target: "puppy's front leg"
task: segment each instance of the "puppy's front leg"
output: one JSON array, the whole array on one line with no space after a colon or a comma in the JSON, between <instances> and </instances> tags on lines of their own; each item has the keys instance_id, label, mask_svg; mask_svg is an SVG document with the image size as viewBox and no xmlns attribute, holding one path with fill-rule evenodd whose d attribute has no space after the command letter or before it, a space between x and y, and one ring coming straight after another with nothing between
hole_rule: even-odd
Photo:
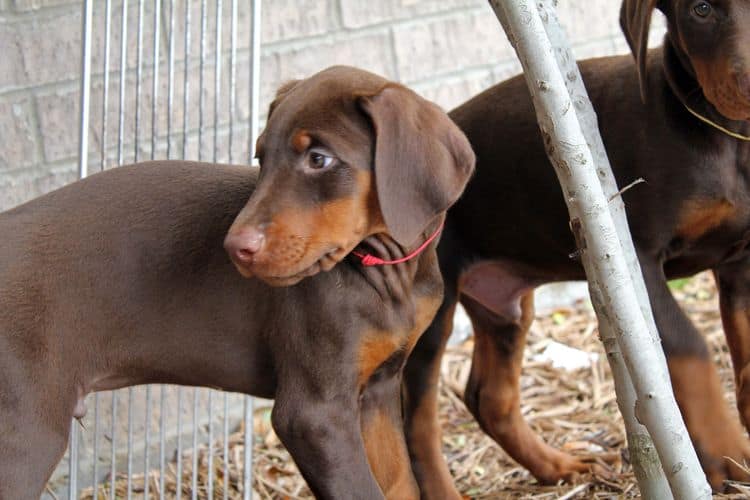
<instances>
[{"instance_id":1,"label":"puppy's front leg","mask_svg":"<svg viewBox=\"0 0 750 500\"><path fill-rule=\"evenodd\" d=\"M272 426L292 456L315 496L320 499L383 499L383 494L374 478L368 463L361 434L359 414L355 391L331 394L330 389L322 391L301 391L301 387L309 386L310 380L290 384L277 394L272 415Z\"/></svg>"},{"instance_id":2,"label":"puppy's front leg","mask_svg":"<svg viewBox=\"0 0 750 500\"><path fill-rule=\"evenodd\" d=\"M369 464L386 498L390 500L419 500L420 492L412 472L404 435L400 393L402 377L400 371L389 377L382 371L371 378L360 397L361 427Z\"/></svg>"}]
</instances>

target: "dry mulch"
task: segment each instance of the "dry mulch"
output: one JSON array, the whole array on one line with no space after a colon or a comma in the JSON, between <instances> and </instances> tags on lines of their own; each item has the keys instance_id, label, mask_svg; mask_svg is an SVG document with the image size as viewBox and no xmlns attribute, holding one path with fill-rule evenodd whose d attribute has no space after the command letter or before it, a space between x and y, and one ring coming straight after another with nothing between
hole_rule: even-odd
<instances>
[{"instance_id":1,"label":"dry mulch","mask_svg":"<svg viewBox=\"0 0 750 500\"><path fill-rule=\"evenodd\" d=\"M616 405L613 383L598 336L594 314L589 303L581 303L572 308L559 309L537 317L529 334L522 377L522 411L530 425L547 443L575 454L586 456L606 467L607 476L582 475L572 484L560 484L552 487L539 485L527 471L508 458L504 451L482 432L459 398L469 371L472 345L471 340L449 350L443 361L440 397L440 418L443 430L443 449L458 488L468 498L485 499L508 498L637 498L639 494L627 457L622 421ZM312 498L310 493L289 456L270 427L270 408L256 410L254 454L254 498L283 499ZM735 401L731 363L720 323L717 294L711 275L704 273L692 278L671 283L682 306L706 338L725 387L727 404L734 406ZM215 479L214 498L222 498L225 486L229 488L229 498L241 498L241 476L244 441L240 432L231 437L228 482L223 476L222 444L217 443L214 452ZM569 371L552 367L549 361L539 361L538 356L554 341L599 356L589 367ZM199 498L206 498L207 454L205 446L199 450ZM192 456L190 450L183 455L183 495L189 495ZM750 498L750 484L734 484L723 498ZM171 463L167 479L168 497L175 498L175 463ZM143 478L142 474L133 478L135 498L143 497ZM158 491L158 471L150 477L151 492ZM125 482L121 481L117 497L124 496ZM108 489L99 490L99 498L108 498ZM88 490L81 498L92 499L92 492Z\"/></svg>"}]
</instances>

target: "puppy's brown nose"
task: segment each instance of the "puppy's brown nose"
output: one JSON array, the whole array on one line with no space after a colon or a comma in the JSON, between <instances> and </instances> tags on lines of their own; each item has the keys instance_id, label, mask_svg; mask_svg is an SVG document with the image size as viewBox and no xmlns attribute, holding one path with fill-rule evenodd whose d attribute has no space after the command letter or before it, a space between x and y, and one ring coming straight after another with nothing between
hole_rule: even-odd
<instances>
[{"instance_id":1,"label":"puppy's brown nose","mask_svg":"<svg viewBox=\"0 0 750 500\"><path fill-rule=\"evenodd\" d=\"M252 262L254 257L262 248L265 241L265 237L263 232L257 228L253 227L247 227L235 232L230 232L226 237L223 245L230 256L240 262L248 264Z\"/></svg>"}]
</instances>

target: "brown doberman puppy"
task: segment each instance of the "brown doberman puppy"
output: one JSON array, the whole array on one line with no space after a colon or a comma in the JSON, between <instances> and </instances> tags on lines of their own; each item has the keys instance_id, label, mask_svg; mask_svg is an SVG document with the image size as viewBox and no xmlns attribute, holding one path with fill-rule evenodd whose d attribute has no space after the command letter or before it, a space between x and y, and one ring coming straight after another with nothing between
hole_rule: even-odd
<instances>
[{"instance_id":1,"label":"brown doberman puppy","mask_svg":"<svg viewBox=\"0 0 750 500\"><path fill-rule=\"evenodd\" d=\"M459 196L474 167L474 156L464 135L438 107L399 85L355 68L335 67L283 87L272 105L267 127L257 142L261 169L180 162L154 162L99 173L0 215L0 499L39 498L47 479L65 449L71 418L85 413L84 398L90 392L148 383L172 383L213 387L276 399L271 422L318 498L419 498L403 437L400 392L402 367L416 340L429 323L443 298L435 244L446 210Z\"/></svg>"},{"instance_id":2,"label":"brown doberman puppy","mask_svg":"<svg viewBox=\"0 0 750 500\"><path fill-rule=\"evenodd\" d=\"M710 482L718 490L726 478L748 478L730 460L750 459L750 445L725 403L720 383L702 338L671 296L666 280L712 269L718 282L723 321L734 364L740 415L746 426L750 422L750 176L750 1L626 0L622 7L621 21L638 63L628 56L601 58L580 63L618 183L623 186L641 177L647 181L624 193L630 224L665 351L677 400ZM550 483L586 469L584 462L545 445L524 422L519 409L519 377L526 332L533 318L532 289L545 282L585 279L579 260L570 257L576 250L559 184L548 161L524 80L520 76L491 88L449 113L467 135L478 157L477 174L449 215L438 251L445 282L445 298L438 315L413 352L406 369L407 399L407 436L414 469L425 497L444 498L454 489L441 455L439 432L435 417L438 364L451 328L451 315L458 300L465 306L473 322L476 343L465 402L484 430L540 481ZM646 54L646 43L651 15L656 6L667 16L669 30L662 48ZM697 118L693 112L711 121L714 126Z\"/></svg>"}]
</instances>

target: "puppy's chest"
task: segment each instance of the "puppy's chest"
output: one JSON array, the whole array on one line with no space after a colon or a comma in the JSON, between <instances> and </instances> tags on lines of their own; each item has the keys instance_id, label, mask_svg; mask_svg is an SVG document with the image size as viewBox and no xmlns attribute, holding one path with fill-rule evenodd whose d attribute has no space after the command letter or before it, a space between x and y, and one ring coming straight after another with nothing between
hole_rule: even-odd
<instances>
[{"instance_id":1,"label":"puppy's chest","mask_svg":"<svg viewBox=\"0 0 750 500\"><path fill-rule=\"evenodd\" d=\"M682 268L687 272L695 272L718 265L724 262L750 255L750 189L746 186L735 186L742 188L736 190L729 196L704 197L685 200L678 210L672 239L667 253L674 264Z\"/></svg>"},{"instance_id":2,"label":"puppy's chest","mask_svg":"<svg viewBox=\"0 0 750 500\"><path fill-rule=\"evenodd\" d=\"M357 349L357 364L359 385L363 386L376 372L386 368L394 372L400 370L419 338L429 325L436 313L441 301L441 297L434 295L420 295L413 298L412 305L408 311L402 312L401 317L391 321L388 328L372 328L364 332Z\"/></svg>"},{"instance_id":3,"label":"puppy's chest","mask_svg":"<svg viewBox=\"0 0 750 500\"><path fill-rule=\"evenodd\" d=\"M676 210L673 215L675 235L694 241L715 232L728 233L750 229L750 144L735 144L731 147L726 146L709 160L684 167L690 171L681 179L675 179L670 189L678 201L673 205Z\"/></svg>"}]
</instances>

